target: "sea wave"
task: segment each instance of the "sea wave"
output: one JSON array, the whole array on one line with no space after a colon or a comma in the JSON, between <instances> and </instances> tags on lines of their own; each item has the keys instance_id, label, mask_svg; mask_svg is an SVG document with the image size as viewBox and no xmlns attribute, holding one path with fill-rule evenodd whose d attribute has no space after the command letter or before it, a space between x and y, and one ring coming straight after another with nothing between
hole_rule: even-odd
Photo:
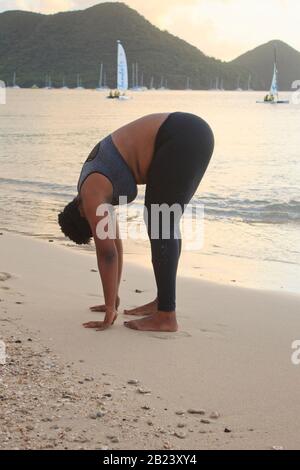
<instances>
[{"instance_id":1,"label":"sea wave","mask_svg":"<svg viewBox=\"0 0 300 470\"><path fill-rule=\"evenodd\" d=\"M300 223L300 201L292 199L288 201L284 201L256 200L232 198L222 198L215 196L203 197L196 196L195 199L196 203L203 204L206 217L210 219L229 219L249 223L283 224L286 223Z\"/></svg>"},{"instance_id":2,"label":"sea wave","mask_svg":"<svg viewBox=\"0 0 300 470\"><path fill-rule=\"evenodd\" d=\"M293 199L283 201L264 199L254 199L238 197L221 197L217 194L209 193L202 196L196 194L192 200L192 204L204 206L205 216L208 220L229 220L247 223L283 224L288 223L300 223L300 201ZM69 185L57 183L33 180L27 180L4 178L0 178L0 184L7 187L11 196L15 193L28 193L46 198L55 196L57 200L65 201L76 194L76 185ZM137 198L131 206L131 214L137 209L137 218L144 200L144 189L141 189Z\"/></svg>"},{"instance_id":3,"label":"sea wave","mask_svg":"<svg viewBox=\"0 0 300 470\"><path fill-rule=\"evenodd\" d=\"M9 186L11 190L18 192L35 194L52 195L54 194L63 198L68 197L76 192L76 185L68 185L57 183L45 182L45 181L13 179L9 178L0 178L0 184L7 186Z\"/></svg>"}]
</instances>

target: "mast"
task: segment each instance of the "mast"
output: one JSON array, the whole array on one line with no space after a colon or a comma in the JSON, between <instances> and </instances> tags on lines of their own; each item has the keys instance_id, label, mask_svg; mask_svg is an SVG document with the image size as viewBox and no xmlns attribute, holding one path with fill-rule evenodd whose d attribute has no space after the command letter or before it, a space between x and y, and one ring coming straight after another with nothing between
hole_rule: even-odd
<instances>
[{"instance_id":1,"label":"mast","mask_svg":"<svg viewBox=\"0 0 300 470\"><path fill-rule=\"evenodd\" d=\"M132 63L132 87L134 90L135 86L135 65L136 64Z\"/></svg>"},{"instance_id":2,"label":"mast","mask_svg":"<svg viewBox=\"0 0 300 470\"><path fill-rule=\"evenodd\" d=\"M139 86L139 72L138 63L136 63L136 72L135 85L137 89Z\"/></svg>"},{"instance_id":3,"label":"mast","mask_svg":"<svg viewBox=\"0 0 300 470\"><path fill-rule=\"evenodd\" d=\"M248 80L248 91L252 90L251 89L251 86L252 76L250 73Z\"/></svg>"},{"instance_id":4,"label":"mast","mask_svg":"<svg viewBox=\"0 0 300 470\"><path fill-rule=\"evenodd\" d=\"M103 63L101 63L100 68L99 84L99 88L102 88L103 82Z\"/></svg>"}]
</instances>

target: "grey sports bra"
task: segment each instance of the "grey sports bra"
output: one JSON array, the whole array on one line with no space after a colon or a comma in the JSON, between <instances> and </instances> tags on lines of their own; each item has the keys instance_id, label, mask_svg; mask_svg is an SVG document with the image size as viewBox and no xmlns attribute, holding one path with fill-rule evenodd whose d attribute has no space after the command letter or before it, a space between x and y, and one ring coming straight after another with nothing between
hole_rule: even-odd
<instances>
[{"instance_id":1,"label":"grey sports bra","mask_svg":"<svg viewBox=\"0 0 300 470\"><path fill-rule=\"evenodd\" d=\"M109 179L113 187L113 197L112 204L116 205L133 202L137 195L137 184L131 170L114 144L111 135L110 135L97 144L96 146L92 151L83 166L79 179L77 188L79 193L84 182L88 176L94 173L100 173ZM128 201L122 200L120 201L120 197L126 197Z\"/></svg>"}]
</instances>

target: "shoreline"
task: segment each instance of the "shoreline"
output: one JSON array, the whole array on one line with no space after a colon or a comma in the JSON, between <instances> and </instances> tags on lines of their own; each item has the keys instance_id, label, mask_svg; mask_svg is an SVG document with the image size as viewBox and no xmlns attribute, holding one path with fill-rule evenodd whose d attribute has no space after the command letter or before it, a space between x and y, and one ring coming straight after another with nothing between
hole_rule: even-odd
<instances>
[{"instance_id":1,"label":"shoreline","mask_svg":"<svg viewBox=\"0 0 300 470\"><path fill-rule=\"evenodd\" d=\"M0 415L0 423L10 423L7 428L3 427L0 448L65 448L148 449L268 449L278 445L288 449L300 448L298 415L300 411L300 402L297 391L300 385L300 368L291 363L292 343L300 337L300 295L289 293L263 291L235 286L226 286L190 278L178 278L178 316L180 329L178 333L144 333L127 330L122 324L125 319L120 313L116 326L105 332L87 331L80 326L84 321L102 317L88 312L88 306L101 301L103 297L98 275L94 271L97 261L84 251L69 250L56 244L4 232L0 239L0 316L1 338L7 340L8 364L1 367L5 380L0 381L0 395L6 397ZM125 264L121 293L121 310L152 300L155 290L151 271L129 262ZM44 387L38 407L34 406L39 384ZM189 409L205 410L205 415L187 413ZM127 384L132 379L139 381L137 385ZM211 418L213 412L221 415L218 419ZM22 408L28 411L22 415Z\"/></svg>"},{"instance_id":2,"label":"shoreline","mask_svg":"<svg viewBox=\"0 0 300 470\"><path fill-rule=\"evenodd\" d=\"M217 253L213 254L201 251L193 252L188 252L183 250L181 256L178 271L179 277L207 282L222 286L234 286L252 290L257 290L263 292L280 292L291 294L300 295L299 285L296 281L298 276L299 266L297 263L293 263L274 260L262 260L221 253ZM124 262L136 265L144 269L152 269L151 260L150 244L146 241L130 240L123 240L124 254ZM71 242L65 241L65 238L48 235L43 235L27 233L20 233L13 230L2 229L2 233L6 233L13 236L23 237L38 241L55 243L55 245L72 251L78 254L83 254L94 255L95 251L93 244L86 246L77 246ZM283 280L279 278L278 264L284 269ZM288 286L284 285L286 277L288 277ZM293 286L290 283L290 279L294 279ZM223 267L220 271L220 265Z\"/></svg>"}]
</instances>

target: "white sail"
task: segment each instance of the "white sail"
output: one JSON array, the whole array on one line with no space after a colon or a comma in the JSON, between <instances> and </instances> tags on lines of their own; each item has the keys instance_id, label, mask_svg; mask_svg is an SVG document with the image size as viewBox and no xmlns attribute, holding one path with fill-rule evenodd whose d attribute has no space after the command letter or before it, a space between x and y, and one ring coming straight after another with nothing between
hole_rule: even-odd
<instances>
[{"instance_id":1,"label":"white sail","mask_svg":"<svg viewBox=\"0 0 300 470\"><path fill-rule=\"evenodd\" d=\"M274 96L278 97L278 72L276 62L274 64L274 70L272 82L270 90L270 94Z\"/></svg>"},{"instance_id":2,"label":"white sail","mask_svg":"<svg viewBox=\"0 0 300 470\"><path fill-rule=\"evenodd\" d=\"M117 89L120 91L124 92L128 90L128 71L126 54L124 49L120 41L118 41L118 63L117 84Z\"/></svg>"}]
</instances>

